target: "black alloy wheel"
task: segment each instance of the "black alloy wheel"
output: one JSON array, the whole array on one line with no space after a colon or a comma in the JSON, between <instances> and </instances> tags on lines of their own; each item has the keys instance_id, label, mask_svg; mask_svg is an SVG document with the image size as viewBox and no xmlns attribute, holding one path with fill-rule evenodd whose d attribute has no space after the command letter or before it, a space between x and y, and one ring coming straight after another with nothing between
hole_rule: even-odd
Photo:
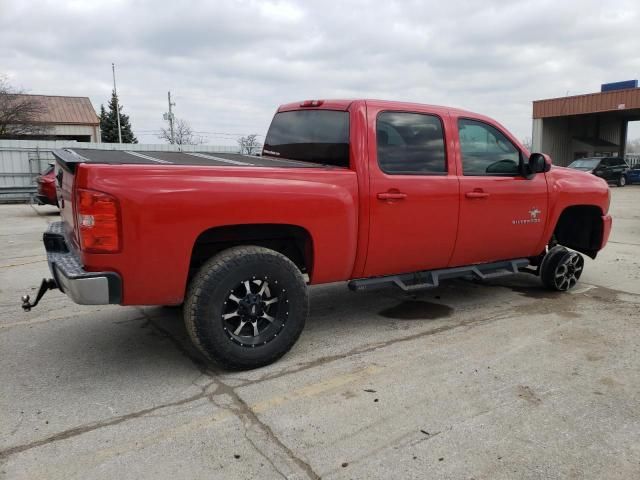
<instances>
[{"instance_id":1,"label":"black alloy wheel","mask_svg":"<svg viewBox=\"0 0 640 480\"><path fill-rule=\"evenodd\" d=\"M231 247L217 254L203 265L190 283L184 307L184 319L187 330L195 346L210 360L228 369L252 369L272 363L290 350L302 332L308 312L308 294L305 280L297 266L288 258L280 253L263 247L253 246Z\"/></svg>"},{"instance_id":2,"label":"black alloy wheel","mask_svg":"<svg viewBox=\"0 0 640 480\"><path fill-rule=\"evenodd\" d=\"M579 253L561 249L550 253L552 256L544 263L541 272L541 277L544 285L551 290L562 291L566 291L574 287L577 283L584 269L584 258Z\"/></svg>"},{"instance_id":3,"label":"black alloy wheel","mask_svg":"<svg viewBox=\"0 0 640 480\"><path fill-rule=\"evenodd\" d=\"M234 288L230 290L224 303L221 316L224 326L224 331L228 334L230 339L242 346L252 348L258 345L263 345L274 339L285 326L289 313L286 289L280 288L277 279L269 283L268 277L259 278L253 277L243 281Z\"/></svg>"}]
</instances>

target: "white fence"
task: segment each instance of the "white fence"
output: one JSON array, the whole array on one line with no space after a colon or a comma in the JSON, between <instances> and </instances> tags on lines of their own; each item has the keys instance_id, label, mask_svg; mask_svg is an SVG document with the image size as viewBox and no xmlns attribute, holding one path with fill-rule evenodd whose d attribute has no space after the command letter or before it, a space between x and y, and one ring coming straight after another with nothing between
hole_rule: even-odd
<instances>
[{"instance_id":1,"label":"white fence","mask_svg":"<svg viewBox=\"0 0 640 480\"><path fill-rule=\"evenodd\" d=\"M630 153L625 155L625 159L631 168L632 167L640 167L640 154L636 153Z\"/></svg>"},{"instance_id":2,"label":"white fence","mask_svg":"<svg viewBox=\"0 0 640 480\"><path fill-rule=\"evenodd\" d=\"M88 143L72 141L45 141L23 140L0 140L0 202L28 202L36 191L36 178L54 159L52 151L56 149L67 148L107 150L150 151L173 151L225 153L238 153L238 147L232 146L194 145L146 144L126 144Z\"/></svg>"}]
</instances>

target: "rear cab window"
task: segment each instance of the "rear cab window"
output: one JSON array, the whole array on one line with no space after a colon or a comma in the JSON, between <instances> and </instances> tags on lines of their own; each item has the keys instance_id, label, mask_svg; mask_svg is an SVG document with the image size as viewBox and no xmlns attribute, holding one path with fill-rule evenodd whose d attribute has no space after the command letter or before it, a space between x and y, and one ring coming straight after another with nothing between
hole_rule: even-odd
<instances>
[{"instance_id":1,"label":"rear cab window","mask_svg":"<svg viewBox=\"0 0 640 480\"><path fill-rule=\"evenodd\" d=\"M262 155L339 167L349 168L349 112L343 111L313 109L315 110L299 110L279 112L274 116L265 140Z\"/></svg>"}]
</instances>

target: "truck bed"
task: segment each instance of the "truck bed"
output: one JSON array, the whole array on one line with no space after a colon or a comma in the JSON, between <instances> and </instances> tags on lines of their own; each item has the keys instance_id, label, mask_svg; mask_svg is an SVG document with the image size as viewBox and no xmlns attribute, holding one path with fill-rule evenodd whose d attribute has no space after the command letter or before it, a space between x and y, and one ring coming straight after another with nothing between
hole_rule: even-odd
<instances>
[{"instance_id":1,"label":"truck bed","mask_svg":"<svg viewBox=\"0 0 640 480\"><path fill-rule=\"evenodd\" d=\"M177 152L155 151L101 150L74 148L68 148L52 151L55 157L73 171L74 166L81 163L114 164L184 165L210 166L263 167L312 168L326 167L319 164L279 158L254 156L238 154L206 152Z\"/></svg>"}]
</instances>

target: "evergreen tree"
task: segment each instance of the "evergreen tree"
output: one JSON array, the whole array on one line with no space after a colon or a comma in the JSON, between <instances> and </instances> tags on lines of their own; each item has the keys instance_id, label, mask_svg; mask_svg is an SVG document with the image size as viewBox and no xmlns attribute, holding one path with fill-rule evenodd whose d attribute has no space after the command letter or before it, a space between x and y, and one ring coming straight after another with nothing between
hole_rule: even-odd
<instances>
[{"instance_id":1,"label":"evergreen tree","mask_svg":"<svg viewBox=\"0 0 640 480\"><path fill-rule=\"evenodd\" d=\"M116 105L118 105L118 99L114 90L111 99L108 105L108 112L103 105L101 105L100 116L101 140L105 143L118 143L118 135L117 112ZM119 104L121 132L122 138L122 143L139 143L133 134L128 115L123 114L123 108Z\"/></svg>"}]
</instances>

